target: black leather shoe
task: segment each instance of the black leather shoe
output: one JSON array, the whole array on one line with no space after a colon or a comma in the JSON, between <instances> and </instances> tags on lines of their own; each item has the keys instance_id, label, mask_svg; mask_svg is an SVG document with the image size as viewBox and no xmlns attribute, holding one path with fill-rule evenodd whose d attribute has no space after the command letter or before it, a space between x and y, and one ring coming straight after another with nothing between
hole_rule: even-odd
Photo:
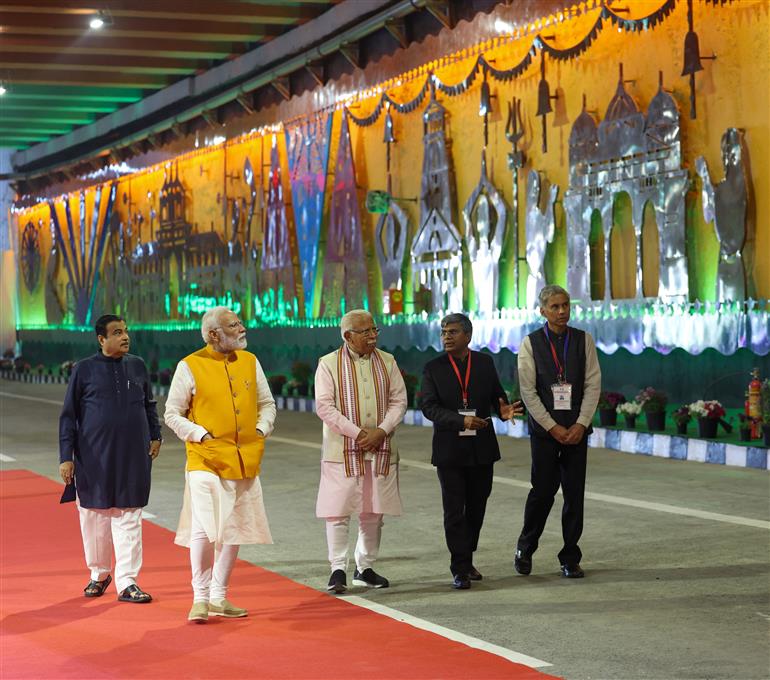
<instances>
[{"instance_id":1,"label":"black leather shoe","mask_svg":"<svg viewBox=\"0 0 770 680\"><path fill-rule=\"evenodd\" d=\"M327 590L335 593L336 594L341 594L345 592L347 588L346 581L346 575L344 571L339 569L332 572L327 586Z\"/></svg>"},{"instance_id":2,"label":"black leather shoe","mask_svg":"<svg viewBox=\"0 0 770 680\"><path fill-rule=\"evenodd\" d=\"M462 574L458 574L454 576L452 588L457 589L471 589L471 583L468 575Z\"/></svg>"},{"instance_id":3,"label":"black leather shoe","mask_svg":"<svg viewBox=\"0 0 770 680\"><path fill-rule=\"evenodd\" d=\"M563 577L568 578L582 578L586 575L579 564L562 564L560 568Z\"/></svg>"},{"instance_id":4,"label":"black leather shoe","mask_svg":"<svg viewBox=\"0 0 770 680\"><path fill-rule=\"evenodd\" d=\"M521 575L530 575L532 568L532 561L531 556L526 556L519 550L517 550L514 559L514 567L517 573Z\"/></svg>"},{"instance_id":5,"label":"black leather shoe","mask_svg":"<svg viewBox=\"0 0 770 680\"><path fill-rule=\"evenodd\" d=\"M481 581L483 578L482 574L473 566L471 566L468 575L469 580L474 581Z\"/></svg>"}]
</instances>

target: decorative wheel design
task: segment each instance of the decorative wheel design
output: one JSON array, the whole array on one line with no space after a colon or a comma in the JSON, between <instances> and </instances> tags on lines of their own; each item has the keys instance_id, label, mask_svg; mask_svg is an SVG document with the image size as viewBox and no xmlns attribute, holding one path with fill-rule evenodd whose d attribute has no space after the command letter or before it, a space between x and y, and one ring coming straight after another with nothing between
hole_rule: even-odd
<instances>
[{"instance_id":1,"label":"decorative wheel design","mask_svg":"<svg viewBox=\"0 0 770 680\"><path fill-rule=\"evenodd\" d=\"M32 292L36 287L40 277L41 261L40 244L38 230L32 222L28 222L22 234L21 243L21 270L24 281L28 291Z\"/></svg>"}]
</instances>

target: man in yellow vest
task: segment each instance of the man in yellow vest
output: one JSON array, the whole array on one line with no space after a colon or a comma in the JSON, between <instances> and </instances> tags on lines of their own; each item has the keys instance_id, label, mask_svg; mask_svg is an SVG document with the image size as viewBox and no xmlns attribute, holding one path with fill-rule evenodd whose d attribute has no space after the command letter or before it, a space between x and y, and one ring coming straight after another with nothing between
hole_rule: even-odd
<instances>
[{"instance_id":1,"label":"man in yellow vest","mask_svg":"<svg viewBox=\"0 0 770 680\"><path fill-rule=\"evenodd\" d=\"M215 307L204 314L201 321L201 331L206 347L183 358L177 366L166 403L165 422L185 443L187 456L185 494L175 543L189 547L192 572L193 604L187 620L204 624L210 615L234 618L246 616L247 610L234 605L226 598L229 579L241 544L271 544L272 540L265 512L259 474L265 439L272 431L276 413L275 403L261 365L254 354L246 351L246 330L236 314L226 307Z\"/></svg>"},{"instance_id":2,"label":"man in yellow vest","mask_svg":"<svg viewBox=\"0 0 770 680\"><path fill-rule=\"evenodd\" d=\"M376 348L379 330L366 310L352 310L343 316L341 323L342 347L320 358L315 378L316 412L323 422L322 469L316 509L317 517L325 519L331 575L327 589L339 595L347 589L348 529L351 514L356 513L360 522L355 552L356 569L353 577L353 585L376 588L389 587L389 580L372 570L379 551L383 515L401 515L401 504L398 485L398 450L393 437L396 428L403 418L407 405L407 396L404 380L393 356Z\"/></svg>"}]
</instances>

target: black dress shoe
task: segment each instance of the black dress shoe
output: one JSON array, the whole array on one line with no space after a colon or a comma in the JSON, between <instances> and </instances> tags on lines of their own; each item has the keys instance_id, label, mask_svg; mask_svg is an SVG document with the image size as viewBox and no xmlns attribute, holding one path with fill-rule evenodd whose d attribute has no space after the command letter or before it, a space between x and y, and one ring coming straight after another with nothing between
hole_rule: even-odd
<instances>
[{"instance_id":1,"label":"black dress shoe","mask_svg":"<svg viewBox=\"0 0 770 680\"><path fill-rule=\"evenodd\" d=\"M470 579L468 575L462 574L458 574L454 576L452 587L454 589L470 589L471 585Z\"/></svg>"},{"instance_id":2,"label":"black dress shoe","mask_svg":"<svg viewBox=\"0 0 770 680\"><path fill-rule=\"evenodd\" d=\"M532 561L531 556L526 556L519 550L517 550L514 559L514 567L517 573L521 575L530 575L532 568Z\"/></svg>"},{"instance_id":3,"label":"black dress shoe","mask_svg":"<svg viewBox=\"0 0 770 680\"><path fill-rule=\"evenodd\" d=\"M327 586L327 590L336 594L341 594L345 592L347 588L346 581L346 575L344 571L339 569L332 572Z\"/></svg>"},{"instance_id":4,"label":"black dress shoe","mask_svg":"<svg viewBox=\"0 0 770 680\"><path fill-rule=\"evenodd\" d=\"M563 577L568 578L583 578L585 574L579 564L562 564L560 568Z\"/></svg>"},{"instance_id":5,"label":"black dress shoe","mask_svg":"<svg viewBox=\"0 0 770 680\"><path fill-rule=\"evenodd\" d=\"M482 574L473 566L471 566L468 575L469 580L474 581L479 581L483 579Z\"/></svg>"}]
</instances>

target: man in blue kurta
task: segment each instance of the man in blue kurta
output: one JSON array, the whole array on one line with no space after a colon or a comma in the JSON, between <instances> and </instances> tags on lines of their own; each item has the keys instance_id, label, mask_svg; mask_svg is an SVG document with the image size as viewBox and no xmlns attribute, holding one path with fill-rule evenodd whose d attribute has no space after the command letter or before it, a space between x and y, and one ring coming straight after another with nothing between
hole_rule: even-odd
<instances>
[{"instance_id":1,"label":"man in blue kurta","mask_svg":"<svg viewBox=\"0 0 770 680\"><path fill-rule=\"evenodd\" d=\"M129 354L130 340L124 320L114 315L104 315L97 320L95 330L101 351L77 363L73 369L60 418L60 475L67 486L61 501L77 500L86 562L91 574L90 581L84 590L85 597L101 597L112 581L111 570L113 547L115 554L115 578L119 601L138 603L151 602L151 596L139 588L136 581L142 562L142 507L148 504L152 462L160 450L161 432L146 365L141 358Z\"/></svg>"}]
</instances>

